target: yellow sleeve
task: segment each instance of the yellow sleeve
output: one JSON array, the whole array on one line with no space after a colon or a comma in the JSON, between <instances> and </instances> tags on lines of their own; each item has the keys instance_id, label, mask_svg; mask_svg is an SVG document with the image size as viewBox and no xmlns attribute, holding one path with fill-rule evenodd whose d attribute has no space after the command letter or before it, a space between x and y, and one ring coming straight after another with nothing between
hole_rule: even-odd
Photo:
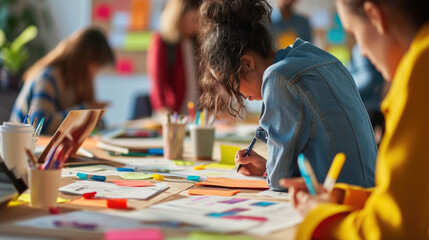
<instances>
[{"instance_id":1,"label":"yellow sleeve","mask_svg":"<svg viewBox=\"0 0 429 240\"><path fill-rule=\"evenodd\" d=\"M427 142L429 135L429 109L426 105L429 101L429 83L428 79L429 71L427 64L429 60L429 24L425 25L422 33L417 36L408 52L401 61L396 73L389 93L382 105L386 120L386 132L379 151L376 169L376 186L365 202L363 208L342 204L322 204L309 213L299 228L297 234L297 239L364 239L428 239L429 215L429 150Z\"/></svg>"}]
</instances>

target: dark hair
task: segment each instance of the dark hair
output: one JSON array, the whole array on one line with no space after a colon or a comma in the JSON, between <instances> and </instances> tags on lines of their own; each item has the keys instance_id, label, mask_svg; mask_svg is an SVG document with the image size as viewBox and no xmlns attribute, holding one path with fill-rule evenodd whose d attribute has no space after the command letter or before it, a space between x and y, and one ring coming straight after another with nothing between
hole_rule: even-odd
<instances>
[{"instance_id":1,"label":"dark hair","mask_svg":"<svg viewBox=\"0 0 429 240\"><path fill-rule=\"evenodd\" d=\"M241 63L241 58L246 52L251 51L263 57L268 57L273 51L272 43L270 35L262 21L270 18L272 9L266 0L205 0L200 9L200 22L201 32L199 41L200 47L200 56L199 54L201 76L200 85L202 93L200 99L200 107L206 108L211 112L217 113L221 111L227 112L231 115L236 117L244 108L242 95L239 90L240 85ZM216 77L210 72L214 70Z\"/></svg>"},{"instance_id":2,"label":"dark hair","mask_svg":"<svg viewBox=\"0 0 429 240\"><path fill-rule=\"evenodd\" d=\"M395 7L403 12L417 27L421 27L425 22L429 21L429 16L428 12L429 8L429 0L343 0L349 8L353 11L361 15L364 15L363 8L363 3L369 1L379 3L384 3Z\"/></svg>"}]
</instances>

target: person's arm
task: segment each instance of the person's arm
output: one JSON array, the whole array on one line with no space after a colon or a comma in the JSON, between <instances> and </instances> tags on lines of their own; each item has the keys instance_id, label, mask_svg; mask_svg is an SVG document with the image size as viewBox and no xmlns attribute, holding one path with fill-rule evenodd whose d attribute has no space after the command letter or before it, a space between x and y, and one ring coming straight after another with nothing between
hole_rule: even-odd
<instances>
[{"instance_id":1,"label":"person's arm","mask_svg":"<svg viewBox=\"0 0 429 240\"><path fill-rule=\"evenodd\" d=\"M152 40L150 51L148 52L147 63L149 76L151 83L150 99L152 107L155 111L169 109L169 110L173 107L168 105L166 98L171 95L172 96L171 90L167 83L169 81L168 76L168 66L167 49L162 40L160 34L155 34Z\"/></svg>"},{"instance_id":2,"label":"person's arm","mask_svg":"<svg viewBox=\"0 0 429 240\"><path fill-rule=\"evenodd\" d=\"M261 127L264 128L268 135L267 144L269 152L269 157L267 163L267 177L269 186L273 190L284 191L284 188L279 185L280 178L288 178L297 176L299 172L296 161L299 154L303 149L309 138L312 118L306 108L305 103L295 86L281 76L271 73L265 77L262 89L262 95L265 106L265 110L260 120Z\"/></svg>"},{"instance_id":3,"label":"person's arm","mask_svg":"<svg viewBox=\"0 0 429 240\"><path fill-rule=\"evenodd\" d=\"M309 239L315 237L330 239L426 239L428 235L429 217L429 176L426 171L429 167L429 152L427 148L427 138L429 131L427 124L429 117L429 110L420 104L427 101L427 90L429 86L427 79L427 68L426 64L429 60L429 53L414 62L401 63L403 68L397 71L392 87L384 103L384 111L386 115L386 132L380 148L376 175L377 179L377 185L361 210L348 205L330 204L321 204L308 214L298 231L297 239ZM410 71L407 67L413 66L414 70Z\"/></svg>"}]
</instances>

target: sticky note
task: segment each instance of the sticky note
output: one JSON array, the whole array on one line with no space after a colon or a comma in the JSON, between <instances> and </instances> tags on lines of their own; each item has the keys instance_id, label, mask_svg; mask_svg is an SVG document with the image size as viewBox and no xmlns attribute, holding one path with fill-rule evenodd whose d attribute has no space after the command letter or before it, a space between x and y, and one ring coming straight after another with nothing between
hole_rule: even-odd
<instances>
[{"instance_id":1,"label":"sticky note","mask_svg":"<svg viewBox=\"0 0 429 240\"><path fill-rule=\"evenodd\" d=\"M148 179L152 178L152 174L143 173L137 172L132 172L128 173L120 174L119 177L123 178L121 179L133 180L137 180Z\"/></svg>"},{"instance_id":2,"label":"sticky note","mask_svg":"<svg viewBox=\"0 0 429 240\"><path fill-rule=\"evenodd\" d=\"M160 180L160 181L164 180L164 176L159 174L153 174L153 176L152 176L154 180Z\"/></svg>"},{"instance_id":3,"label":"sticky note","mask_svg":"<svg viewBox=\"0 0 429 240\"><path fill-rule=\"evenodd\" d=\"M235 166L235 156L238 150L239 151L241 149L240 147L223 145L220 145L221 155L221 157L220 164L231 165Z\"/></svg>"},{"instance_id":4,"label":"sticky note","mask_svg":"<svg viewBox=\"0 0 429 240\"><path fill-rule=\"evenodd\" d=\"M195 162L193 161L177 160L171 160L175 165L180 166L190 166L195 164Z\"/></svg>"},{"instance_id":5,"label":"sticky note","mask_svg":"<svg viewBox=\"0 0 429 240\"><path fill-rule=\"evenodd\" d=\"M118 59L118 60L115 67L118 74L125 75L132 74L134 71L134 64L132 60L128 59Z\"/></svg>"},{"instance_id":6,"label":"sticky note","mask_svg":"<svg viewBox=\"0 0 429 240\"><path fill-rule=\"evenodd\" d=\"M188 192L189 195L205 195L224 196L232 196L240 192L239 190L218 190L200 189L190 189Z\"/></svg>"},{"instance_id":7,"label":"sticky note","mask_svg":"<svg viewBox=\"0 0 429 240\"><path fill-rule=\"evenodd\" d=\"M222 169L234 169L235 167L235 165L224 164L216 163L211 163L206 166L207 168Z\"/></svg>"},{"instance_id":8,"label":"sticky note","mask_svg":"<svg viewBox=\"0 0 429 240\"><path fill-rule=\"evenodd\" d=\"M123 50L128 51L145 51L147 50L152 38L152 32L130 32L126 34L124 43Z\"/></svg>"},{"instance_id":9,"label":"sticky note","mask_svg":"<svg viewBox=\"0 0 429 240\"><path fill-rule=\"evenodd\" d=\"M105 199L86 199L82 197L83 198L76 199L70 202L69 204L76 205L80 205L94 207L99 207L106 208L107 206L107 200Z\"/></svg>"},{"instance_id":10,"label":"sticky note","mask_svg":"<svg viewBox=\"0 0 429 240\"><path fill-rule=\"evenodd\" d=\"M153 186L155 185L149 181L141 180L113 180L113 183L118 186L138 187L142 187Z\"/></svg>"},{"instance_id":11,"label":"sticky note","mask_svg":"<svg viewBox=\"0 0 429 240\"><path fill-rule=\"evenodd\" d=\"M160 229L151 228L147 228L145 229L129 229L113 230L109 230L105 232L104 237L105 240L121 240L125 239L132 240L160 240L164 239L162 233Z\"/></svg>"},{"instance_id":12,"label":"sticky note","mask_svg":"<svg viewBox=\"0 0 429 240\"><path fill-rule=\"evenodd\" d=\"M107 199L107 208L120 209L127 209L127 199Z\"/></svg>"},{"instance_id":13,"label":"sticky note","mask_svg":"<svg viewBox=\"0 0 429 240\"><path fill-rule=\"evenodd\" d=\"M98 3L94 8L93 16L95 20L104 21L110 20L109 19L111 15L111 6L105 3Z\"/></svg>"},{"instance_id":14,"label":"sticky note","mask_svg":"<svg viewBox=\"0 0 429 240\"><path fill-rule=\"evenodd\" d=\"M218 186L232 188L241 188L260 189L267 189L269 188L267 183L266 180L254 180L238 179L224 178L210 177L205 181L196 183L196 185L214 186Z\"/></svg>"},{"instance_id":15,"label":"sticky note","mask_svg":"<svg viewBox=\"0 0 429 240\"><path fill-rule=\"evenodd\" d=\"M17 201L25 202L26 203L30 203L31 199L31 197L30 193L25 193L21 194L18 198ZM57 199L57 203L63 203L71 201L69 200L71 199L66 199L58 197Z\"/></svg>"},{"instance_id":16,"label":"sticky note","mask_svg":"<svg viewBox=\"0 0 429 240\"><path fill-rule=\"evenodd\" d=\"M131 11L131 19L130 24L129 26L130 30L144 30L148 29L150 17L150 1L148 0L132 0L130 9Z\"/></svg>"}]
</instances>

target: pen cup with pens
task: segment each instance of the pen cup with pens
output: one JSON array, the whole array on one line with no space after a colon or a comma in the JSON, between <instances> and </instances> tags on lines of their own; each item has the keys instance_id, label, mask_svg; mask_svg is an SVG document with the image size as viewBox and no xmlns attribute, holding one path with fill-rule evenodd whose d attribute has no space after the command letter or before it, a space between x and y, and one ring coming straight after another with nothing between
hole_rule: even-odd
<instances>
[{"instance_id":1,"label":"pen cup with pens","mask_svg":"<svg viewBox=\"0 0 429 240\"><path fill-rule=\"evenodd\" d=\"M190 129L190 134L191 142L194 153L195 159L198 160L212 160L212 156L215 136L215 130L214 126L209 125L204 126L196 125L192 125L188 128Z\"/></svg>"},{"instance_id":2,"label":"pen cup with pens","mask_svg":"<svg viewBox=\"0 0 429 240\"><path fill-rule=\"evenodd\" d=\"M184 140L186 132L186 123L166 123L168 124L164 124L162 129L163 133L164 158L168 159L177 160L183 159L183 150Z\"/></svg>"},{"instance_id":3,"label":"pen cup with pens","mask_svg":"<svg viewBox=\"0 0 429 240\"><path fill-rule=\"evenodd\" d=\"M29 184L31 200L29 206L46 209L55 206L58 195L58 189L60 185L61 175L61 169L48 169L46 170L33 167L28 169L29 177Z\"/></svg>"}]
</instances>

